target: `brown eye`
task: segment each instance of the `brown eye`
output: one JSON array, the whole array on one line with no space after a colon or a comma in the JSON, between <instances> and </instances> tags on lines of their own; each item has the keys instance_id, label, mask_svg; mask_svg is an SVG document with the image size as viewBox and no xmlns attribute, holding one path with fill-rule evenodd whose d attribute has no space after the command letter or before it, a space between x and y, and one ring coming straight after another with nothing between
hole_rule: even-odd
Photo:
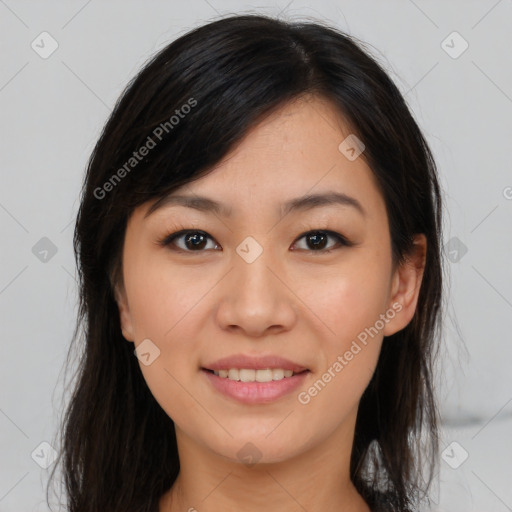
<instances>
[{"instance_id":1,"label":"brown eye","mask_svg":"<svg viewBox=\"0 0 512 512\"><path fill-rule=\"evenodd\" d=\"M312 250L320 249L324 249L328 242L328 236L324 233L314 233L306 236L306 242Z\"/></svg>"},{"instance_id":2,"label":"brown eye","mask_svg":"<svg viewBox=\"0 0 512 512\"><path fill-rule=\"evenodd\" d=\"M219 247L217 243L213 241L212 237L203 231L191 230L186 231L182 231L169 235L163 240L162 245L167 246L173 244L180 250L187 252L201 252L205 249L215 249ZM207 247L209 239L213 242L213 247Z\"/></svg>"},{"instance_id":3,"label":"brown eye","mask_svg":"<svg viewBox=\"0 0 512 512\"><path fill-rule=\"evenodd\" d=\"M202 249L206 246L207 240L204 234L198 233L192 233L184 235L184 240L185 246L189 249L193 250L198 249Z\"/></svg>"},{"instance_id":4,"label":"brown eye","mask_svg":"<svg viewBox=\"0 0 512 512\"><path fill-rule=\"evenodd\" d=\"M297 240L303 240L304 238L306 247L300 247L300 249L315 252L328 252L341 246L347 246L352 245L343 236L337 233L329 231L311 231L304 234ZM329 245L329 239L336 241Z\"/></svg>"}]
</instances>

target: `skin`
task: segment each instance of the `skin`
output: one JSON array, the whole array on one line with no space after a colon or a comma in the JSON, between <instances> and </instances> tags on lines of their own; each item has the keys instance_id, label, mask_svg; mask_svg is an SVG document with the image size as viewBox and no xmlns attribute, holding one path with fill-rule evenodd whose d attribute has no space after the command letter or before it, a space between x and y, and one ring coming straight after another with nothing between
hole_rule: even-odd
<instances>
[{"instance_id":1,"label":"skin","mask_svg":"<svg viewBox=\"0 0 512 512\"><path fill-rule=\"evenodd\" d=\"M231 209L232 217L170 204L145 217L152 202L138 207L129 219L123 251L123 282L116 290L123 336L137 346L148 337L161 352L150 365L139 364L152 394L175 423L181 470L176 483L160 500L160 511L239 511L242 503L244 511L324 511L369 512L369 507L355 489L348 474L358 403L375 369L384 337L403 329L414 315L424 266L426 239L418 234L413 252L402 266L393 268L386 207L371 171L361 156L351 162L337 147L351 132L332 104L318 97L304 97L285 105L252 129L240 144L207 175L179 189L179 193L212 197ZM215 390L200 370L203 365L236 353L255 355L278 354L310 369L302 388L271 403L252 405L238 403ZM366 328L370 327L395 304L395 314L385 325L321 391L306 404L298 402L298 392L309 389ZM364 216L348 205L331 205L280 215L281 202L307 194L335 191L357 198L366 212ZM158 244L159 239L184 228L209 233L206 247L196 250L184 237L165 247ZM356 245L340 246L335 238L325 240L330 253L318 249L302 234L311 230L329 230L342 234ZM235 250L248 235L254 238L264 251L249 264ZM245 465L236 454L248 441L257 447L260 458L254 466Z\"/></svg>"}]
</instances>

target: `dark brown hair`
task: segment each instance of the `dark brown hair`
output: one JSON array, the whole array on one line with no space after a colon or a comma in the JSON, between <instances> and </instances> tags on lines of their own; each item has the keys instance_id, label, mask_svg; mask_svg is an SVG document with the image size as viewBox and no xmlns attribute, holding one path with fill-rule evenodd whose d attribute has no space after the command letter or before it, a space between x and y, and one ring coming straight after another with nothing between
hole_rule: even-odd
<instances>
[{"instance_id":1,"label":"dark brown hair","mask_svg":"<svg viewBox=\"0 0 512 512\"><path fill-rule=\"evenodd\" d=\"M257 122L280 106L306 93L331 100L366 148L362 156L374 173L386 203L394 264L400 264L411 250L413 234L424 233L427 239L426 265L415 315L407 327L384 340L377 368L360 402L350 467L354 485L371 506L384 499L400 512L416 506L428 491L437 459L438 441L438 417L433 387L433 373L442 291L441 238L441 197L434 159L422 134L397 87L360 41L320 22L287 22L263 16L230 16L194 29L159 51L132 80L116 104L90 157L73 239L79 274L79 317L70 351L80 340L78 370L62 426L61 455L69 512L156 512L161 495L170 488L178 475L179 463L173 422L153 397L143 377L132 347L122 336L113 286L120 274L121 252L127 221L134 209L208 173ZM134 151L146 144L150 135L157 143L146 155L127 165Z\"/></svg>"}]
</instances>

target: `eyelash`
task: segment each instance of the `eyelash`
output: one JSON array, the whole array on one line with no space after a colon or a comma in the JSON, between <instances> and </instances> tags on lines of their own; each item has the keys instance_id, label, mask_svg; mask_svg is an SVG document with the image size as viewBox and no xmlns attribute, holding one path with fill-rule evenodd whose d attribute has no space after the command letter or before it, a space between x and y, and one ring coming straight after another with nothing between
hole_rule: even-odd
<instances>
[{"instance_id":1,"label":"eyelash","mask_svg":"<svg viewBox=\"0 0 512 512\"><path fill-rule=\"evenodd\" d=\"M304 249L299 249L309 253L326 254L343 247L351 247L355 244L339 233L330 230L317 229L313 230L310 230L302 234L295 240L294 244L306 236L316 234L323 234L329 237L337 239L337 245L329 249L312 250ZM179 231L175 231L166 235L157 241L158 245L163 247L167 247L173 243L177 239L185 235L193 233L204 235L219 245L211 235L199 229L189 229L179 226ZM205 249L196 251L179 248L173 248L174 251L186 253L205 252Z\"/></svg>"}]
</instances>

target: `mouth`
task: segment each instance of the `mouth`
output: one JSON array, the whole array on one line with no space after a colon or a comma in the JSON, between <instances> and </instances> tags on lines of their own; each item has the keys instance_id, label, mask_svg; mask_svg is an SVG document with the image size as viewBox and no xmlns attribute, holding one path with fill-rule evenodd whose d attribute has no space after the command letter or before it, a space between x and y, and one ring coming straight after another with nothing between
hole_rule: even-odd
<instances>
[{"instance_id":1,"label":"mouth","mask_svg":"<svg viewBox=\"0 0 512 512\"><path fill-rule=\"evenodd\" d=\"M248 405L268 404L290 396L295 390L304 384L305 380L312 371L301 367L290 368L276 367L265 367L247 368L243 366L239 367L223 367L216 364L215 368L202 367L201 372L205 377L212 389L229 400Z\"/></svg>"},{"instance_id":2,"label":"mouth","mask_svg":"<svg viewBox=\"0 0 512 512\"><path fill-rule=\"evenodd\" d=\"M216 370L201 368L204 370L222 379L227 379L232 381L248 383L254 382L265 383L288 379L309 371L306 369L295 371L290 369L278 368L265 368L261 369L245 368L228 368Z\"/></svg>"},{"instance_id":3,"label":"mouth","mask_svg":"<svg viewBox=\"0 0 512 512\"><path fill-rule=\"evenodd\" d=\"M218 392L223 396L240 403L249 404L263 404L275 401L290 394L303 384L311 370L295 362L276 355L264 355L236 354L205 365L200 368L202 373L214 390Z\"/></svg>"}]
</instances>

